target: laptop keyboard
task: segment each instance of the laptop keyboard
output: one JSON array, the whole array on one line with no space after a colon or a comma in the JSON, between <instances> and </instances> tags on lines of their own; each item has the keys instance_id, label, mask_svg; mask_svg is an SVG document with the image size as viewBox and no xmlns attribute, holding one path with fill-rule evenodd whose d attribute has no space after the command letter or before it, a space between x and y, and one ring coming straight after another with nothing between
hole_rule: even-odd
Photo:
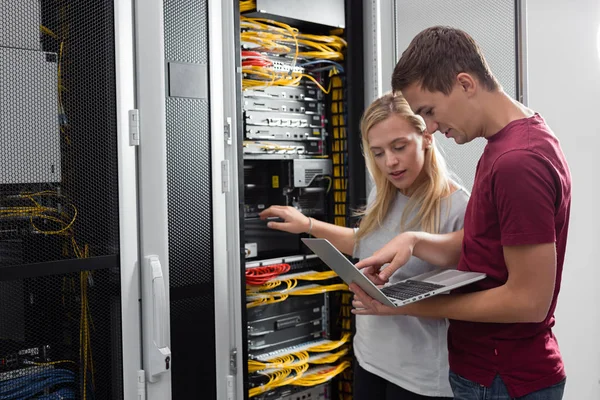
<instances>
[{"instance_id":1,"label":"laptop keyboard","mask_svg":"<svg viewBox=\"0 0 600 400\"><path fill-rule=\"evenodd\" d=\"M389 297L400 300L404 300L427 293L431 291L437 289L442 288L445 286L426 282L408 280L380 289L384 294Z\"/></svg>"}]
</instances>

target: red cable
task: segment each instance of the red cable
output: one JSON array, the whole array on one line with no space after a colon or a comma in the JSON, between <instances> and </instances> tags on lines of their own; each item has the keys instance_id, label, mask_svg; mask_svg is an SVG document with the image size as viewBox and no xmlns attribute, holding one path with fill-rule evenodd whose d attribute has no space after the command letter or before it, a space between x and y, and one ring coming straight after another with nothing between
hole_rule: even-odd
<instances>
[{"instance_id":1,"label":"red cable","mask_svg":"<svg viewBox=\"0 0 600 400\"><path fill-rule=\"evenodd\" d=\"M248 65L263 66L272 66L273 62L266 57L262 53L254 51L241 51L242 61L242 66Z\"/></svg>"},{"instance_id":2,"label":"red cable","mask_svg":"<svg viewBox=\"0 0 600 400\"><path fill-rule=\"evenodd\" d=\"M275 265L264 266L255 268L247 269L245 273L246 277L246 283L250 285L262 285L274 278L290 270L290 264L273 264Z\"/></svg>"},{"instance_id":3,"label":"red cable","mask_svg":"<svg viewBox=\"0 0 600 400\"><path fill-rule=\"evenodd\" d=\"M248 60L242 61L242 66L263 66L268 67L273 65L271 61L265 60L250 59Z\"/></svg>"},{"instance_id":4,"label":"red cable","mask_svg":"<svg viewBox=\"0 0 600 400\"><path fill-rule=\"evenodd\" d=\"M246 56L250 56L265 57L262 53L254 51L242 51L241 53L242 57Z\"/></svg>"}]
</instances>

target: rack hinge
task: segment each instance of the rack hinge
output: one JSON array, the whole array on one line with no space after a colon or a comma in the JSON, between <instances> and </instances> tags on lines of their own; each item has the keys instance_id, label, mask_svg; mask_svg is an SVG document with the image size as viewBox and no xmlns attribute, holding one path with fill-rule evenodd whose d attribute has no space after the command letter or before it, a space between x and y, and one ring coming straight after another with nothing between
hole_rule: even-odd
<instances>
[{"instance_id":1,"label":"rack hinge","mask_svg":"<svg viewBox=\"0 0 600 400\"><path fill-rule=\"evenodd\" d=\"M221 161L222 193L228 193L230 190L230 167L229 160L224 160L222 161Z\"/></svg>"},{"instance_id":2,"label":"rack hinge","mask_svg":"<svg viewBox=\"0 0 600 400\"><path fill-rule=\"evenodd\" d=\"M225 142L228 146L232 144L232 121L231 117L226 117L226 122L224 126L224 138Z\"/></svg>"},{"instance_id":3,"label":"rack hinge","mask_svg":"<svg viewBox=\"0 0 600 400\"><path fill-rule=\"evenodd\" d=\"M227 400L235 400L235 379L233 375L228 375L227 378Z\"/></svg>"},{"instance_id":4,"label":"rack hinge","mask_svg":"<svg viewBox=\"0 0 600 400\"><path fill-rule=\"evenodd\" d=\"M230 352L230 372L232 375L236 375L237 373L237 350L236 348L232 348Z\"/></svg>"},{"instance_id":5,"label":"rack hinge","mask_svg":"<svg viewBox=\"0 0 600 400\"><path fill-rule=\"evenodd\" d=\"M129 138L130 146L138 146L140 141L139 132L139 110L133 109L134 110L129 110L128 114L129 124Z\"/></svg>"},{"instance_id":6,"label":"rack hinge","mask_svg":"<svg viewBox=\"0 0 600 400\"><path fill-rule=\"evenodd\" d=\"M137 396L136 400L146 400L146 388L145 375L145 371L143 370L138 370L137 373L138 373L137 388Z\"/></svg>"}]
</instances>

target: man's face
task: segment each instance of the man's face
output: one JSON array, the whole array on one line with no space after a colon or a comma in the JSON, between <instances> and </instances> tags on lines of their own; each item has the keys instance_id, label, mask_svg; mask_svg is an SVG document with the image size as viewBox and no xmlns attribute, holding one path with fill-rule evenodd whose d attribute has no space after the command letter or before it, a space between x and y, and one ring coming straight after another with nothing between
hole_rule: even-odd
<instances>
[{"instance_id":1,"label":"man's face","mask_svg":"<svg viewBox=\"0 0 600 400\"><path fill-rule=\"evenodd\" d=\"M463 144L468 142L477 136L475 127L476 127L477 116L473 112L469 99L462 86L457 83L448 96L441 92L432 92L422 89L419 84L413 84L403 90L402 93L415 113L423 117L427 126L428 132L433 133L438 130L448 138L453 138L457 144Z\"/></svg>"}]
</instances>

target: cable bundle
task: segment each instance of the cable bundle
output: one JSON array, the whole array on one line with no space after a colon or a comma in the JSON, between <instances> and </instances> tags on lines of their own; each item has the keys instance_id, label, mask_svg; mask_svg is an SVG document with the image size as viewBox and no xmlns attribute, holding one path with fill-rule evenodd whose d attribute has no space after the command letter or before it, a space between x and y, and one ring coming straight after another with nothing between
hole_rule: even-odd
<instances>
[{"instance_id":1,"label":"cable bundle","mask_svg":"<svg viewBox=\"0 0 600 400\"><path fill-rule=\"evenodd\" d=\"M330 366L325 368L317 367L314 372L310 370L302 376L290 382L289 384L300 386L315 386L327 382L351 366L351 363L348 361L344 361L339 364L334 366Z\"/></svg>"},{"instance_id":2,"label":"cable bundle","mask_svg":"<svg viewBox=\"0 0 600 400\"><path fill-rule=\"evenodd\" d=\"M286 300L290 295L299 296L309 296L334 291L347 291L349 287L345 284L319 285L308 285L304 287L296 288L297 283L297 279L283 281L287 284L287 288L277 291L261 292L257 290L248 290L247 288L246 294L250 301L246 304L247 308L250 308L262 305L271 304Z\"/></svg>"},{"instance_id":3,"label":"cable bundle","mask_svg":"<svg viewBox=\"0 0 600 400\"><path fill-rule=\"evenodd\" d=\"M295 279L290 281L286 281L290 287L287 288L280 291L262 292L257 292L247 291L246 295L251 298L251 302L247 303L247 308L283 301L291 295L300 296L307 296L320 294L333 291L347 291L349 287L345 284L319 285L307 285L306 288L301 288L291 291L296 286L297 282Z\"/></svg>"},{"instance_id":4,"label":"cable bundle","mask_svg":"<svg viewBox=\"0 0 600 400\"><path fill-rule=\"evenodd\" d=\"M259 286L247 286L247 292L251 292L253 293L258 292L269 291L279 286L283 282L288 282L296 280L307 281L313 281L326 280L336 278L339 276L333 271L325 271L321 272L309 271L303 274L294 275L292 279L279 279L276 277ZM290 286L288 283L288 290L297 285Z\"/></svg>"},{"instance_id":5,"label":"cable bundle","mask_svg":"<svg viewBox=\"0 0 600 400\"><path fill-rule=\"evenodd\" d=\"M350 333L345 333L340 340L336 341L331 341L318 345L310 347L307 351L314 352L326 352L334 350L340 347L349 341L351 336Z\"/></svg>"},{"instance_id":6,"label":"cable bundle","mask_svg":"<svg viewBox=\"0 0 600 400\"><path fill-rule=\"evenodd\" d=\"M351 365L349 361L344 361L337 365L325 366L321 366L309 369L309 364L305 363L301 365L270 371L265 371L265 375L269 377L269 381L262 385L249 389L249 397L253 397L257 395L276 388L288 385L305 386L315 386L326 382L341 373Z\"/></svg>"},{"instance_id":7,"label":"cable bundle","mask_svg":"<svg viewBox=\"0 0 600 400\"><path fill-rule=\"evenodd\" d=\"M343 291L348 291L348 286L343 283L342 284L322 285L314 285L308 286L304 289L297 289L290 293L290 295L311 295L340 290Z\"/></svg>"},{"instance_id":8,"label":"cable bundle","mask_svg":"<svg viewBox=\"0 0 600 400\"><path fill-rule=\"evenodd\" d=\"M326 280L336 278L339 276L333 271L324 271L322 272L309 272L305 274L295 276L294 279L301 280L313 281L322 280Z\"/></svg>"},{"instance_id":9,"label":"cable bundle","mask_svg":"<svg viewBox=\"0 0 600 400\"><path fill-rule=\"evenodd\" d=\"M301 34L298 29L274 20L259 18L249 18L241 16L241 23L242 33L241 40L256 45L255 50L272 53L284 53L288 54L292 52L292 45L294 48L294 61L298 58L310 58L326 60L343 60L344 57L341 51L347 46L346 42L338 36L332 35L328 36L324 35Z\"/></svg>"},{"instance_id":10,"label":"cable bundle","mask_svg":"<svg viewBox=\"0 0 600 400\"><path fill-rule=\"evenodd\" d=\"M246 283L249 285L263 285L274 278L289 271L291 266L288 264L272 264L274 265L262 266L260 267L247 269L245 273L246 279Z\"/></svg>"},{"instance_id":11,"label":"cable bundle","mask_svg":"<svg viewBox=\"0 0 600 400\"><path fill-rule=\"evenodd\" d=\"M289 294L284 292L294 288L297 284L297 280L286 280L287 288L281 291L276 291L265 293L261 293L258 291L271 285L268 282L266 285L260 286L257 288L247 288L246 295L253 299L247 303L247 308L250 308L262 305L271 304L283 301L288 298ZM280 282L277 284L273 283L273 286L278 286Z\"/></svg>"},{"instance_id":12,"label":"cable bundle","mask_svg":"<svg viewBox=\"0 0 600 400\"><path fill-rule=\"evenodd\" d=\"M254 0L241 0L240 3L240 12L243 12L252 11L256 9L256 1Z\"/></svg>"},{"instance_id":13,"label":"cable bundle","mask_svg":"<svg viewBox=\"0 0 600 400\"><path fill-rule=\"evenodd\" d=\"M344 57L342 51L348 45L342 38L334 36L303 34L296 28L281 22L260 18L250 18L242 16L240 24L242 30L240 37L243 46L242 57L243 89L257 87L280 86L299 86L304 78L313 82L325 93L329 93L330 87L325 90L320 81L320 75L313 76L312 74L328 71L330 77L344 71L343 67L334 61L341 61ZM241 11L253 9L255 3L243 1L240 4ZM312 66L310 75L305 69Z\"/></svg>"},{"instance_id":14,"label":"cable bundle","mask_svg":"<svg viewBox=\"0 0 600 400\"><path fill-rule=\"evenodd\" d=\"M335 353L325 354L322 356L310 356L308 352L314 352L310 349L277 357L264 362L256 360L248 360L248 371L252 373L265 370L274 369L281 369L289 367L298 367L305 364L329 364L335 362L340 358L347 354L349 350L347 347ZM336 346L339 342L335 342Z\"/></svg>"},{"instance_id":15,"label":"cable bundle","mask_svg":"<svg viewBox=\"0 0 600 400\"><path fill-rule=\"evenodd\" d=\"M275 388L287 385L300 378L308 370L309 364L304 364L297 367L292 367L271 371L270 371L264 375L269 376L269 381L263 385L252 388L249 391L249 397L253 397L259 394L275 389Z\"/></svg>"},{"instance_id":16,"label":"cable bundle","mask_svg":"<svg viewBox=\"0 0 600 400\"><path fill-rule=\"evenodd\" d=\"M268 67L273 66L274 63L267 57L263 54L259 52L253 51L242 51L241 56L242 66L251 66Z\"/></svg>"},{"instance_id":17,"label":"cable bundle","mask_svg":"<svg viewBox=\"0 0 600 400\"><path fill-rule=\"evenodd\" d=\"M309 359L309 354L305 351L286 355L269 360L267 362L263 362L255 360L248 360L248 372L255 372L270 369L279 369L286 368L292 366L298 366L306 363Z\"/></svg>"},{"instance_id":18,"label":"cable bundle","mask_svg":"<svg viewBox=\"0 0 600 400\"><path fill-rule=\"evenodd\" d=\"M330 354L324 357L317 358L313 360L312 360L307 361L311 364L329 364L335 362L342 357L348 353L348 348L345 348L335 353Z\"/></svg>"},{"instance_id":19,"label":"cable bundle","mask_svg":"<svg viewBox=\"0 0 600 400\"><path fill-rule=\"evenodd\" d=\"M0 399L21 400L30 399L39 394L41 395L36 399L77 399L76 392L70 387L62 387L51 393L46 395L41 394L44 390L50 390L58 385L75 384L75 374L71 371L63 369L49 369L40 372L4 381L0 381Z\"/></svg>"}]
</instances>

